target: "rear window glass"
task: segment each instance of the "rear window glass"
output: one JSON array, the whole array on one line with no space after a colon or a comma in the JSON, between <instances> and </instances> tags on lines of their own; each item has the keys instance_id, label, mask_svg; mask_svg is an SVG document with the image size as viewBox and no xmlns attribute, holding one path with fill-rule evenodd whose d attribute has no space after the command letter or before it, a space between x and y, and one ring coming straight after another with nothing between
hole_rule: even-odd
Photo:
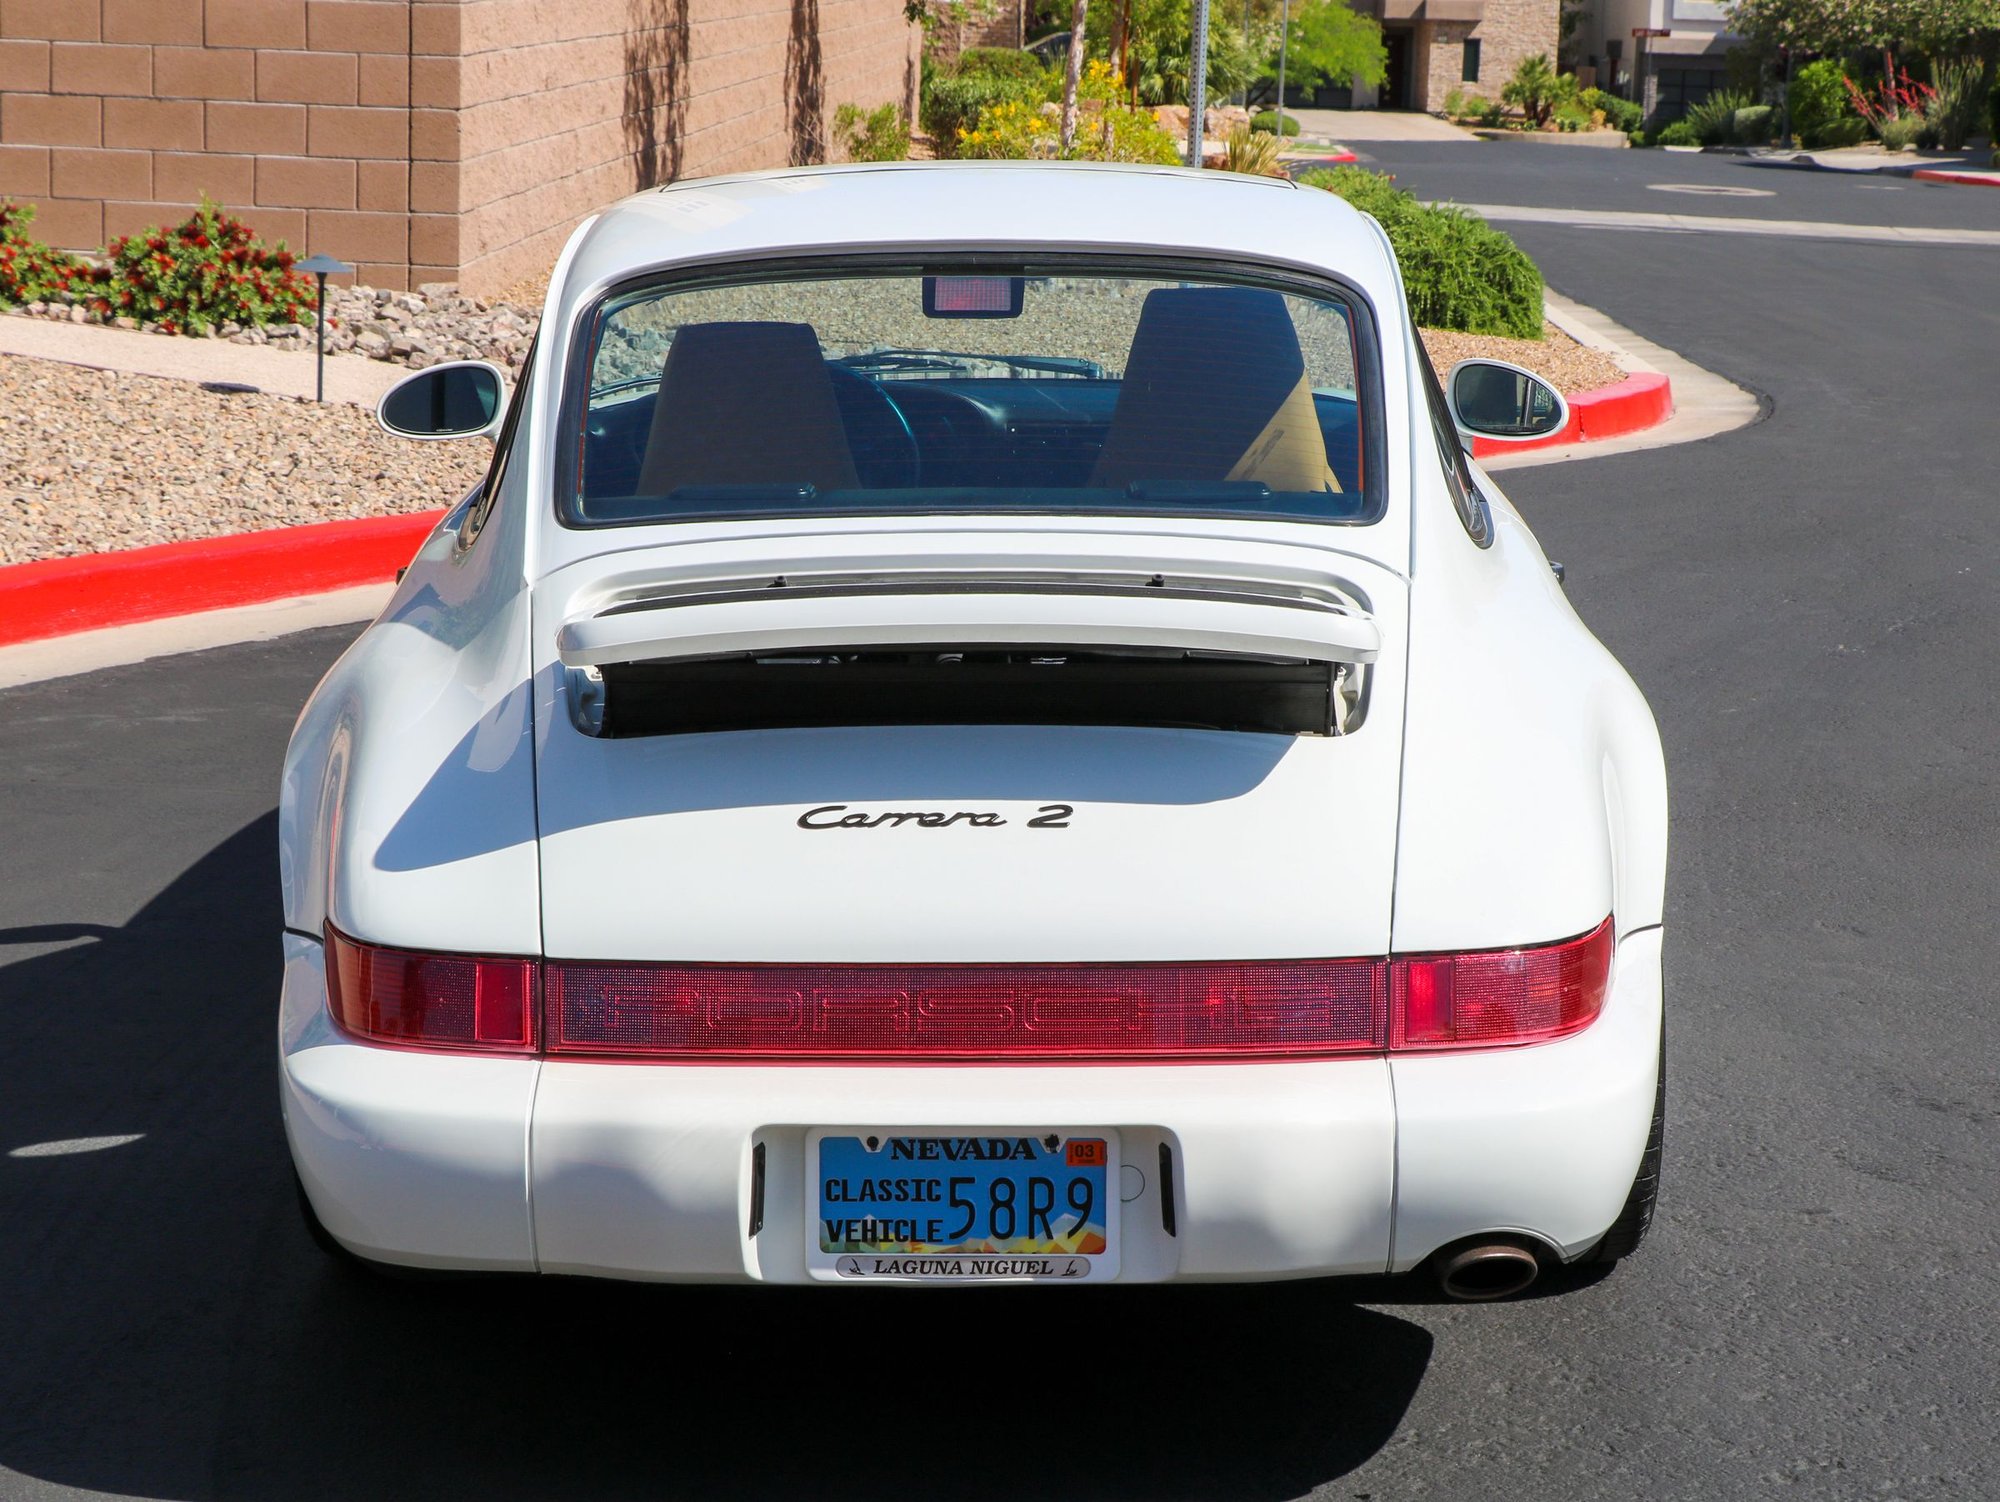
<instances>
[{"instance_id":1,"label":"rear window glass","mask_svg":"<svg viewBox=\"0 0 2000 1502\"><path fill-rule=\"evenodd\" d=\"M609 525L745 515L1024 511L1247 514L1352 525L1378 516L1381 485L1370 456L1372 345L1355 305L1335 291L1119 270L996 271L948 267L665 286L614 294L597 307L574 377L560 503L570 524Z\"/></svg>"}]
</instances>

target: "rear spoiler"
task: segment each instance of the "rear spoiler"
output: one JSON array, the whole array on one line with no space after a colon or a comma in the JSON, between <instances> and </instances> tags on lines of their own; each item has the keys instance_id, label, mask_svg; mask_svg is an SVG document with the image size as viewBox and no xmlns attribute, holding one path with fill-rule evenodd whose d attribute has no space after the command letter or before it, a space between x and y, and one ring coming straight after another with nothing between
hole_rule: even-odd
<instances>
[{"instance_id":1,"label":"rear spoiler","mask_svg":"<svg viewBox=\"0 0 2000 1502\"><path fill-rule=\"evenodd\" d=\"M1382 646L1375 620L1360 609L1296 595L1213 587L1168 587L1164 583L1084 586L1013 581L987 586L973 580L933 585L898 583L761 589L634 602L566 621L557 633L558 656L568 669L813 650L991 646L1160 649L1360 665L1374 662Z\"/></svg>"}]
</instances>

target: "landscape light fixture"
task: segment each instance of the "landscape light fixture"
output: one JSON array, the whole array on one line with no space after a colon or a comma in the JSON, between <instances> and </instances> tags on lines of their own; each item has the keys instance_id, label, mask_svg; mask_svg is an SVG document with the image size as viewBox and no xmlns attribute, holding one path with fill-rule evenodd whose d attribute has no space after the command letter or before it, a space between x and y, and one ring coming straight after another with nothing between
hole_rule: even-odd
<instances>
[{"instance_id":1,"label":"landscape light fixture","mask_svg":"<svg viewBox=\"0 0 2000 1502\"><path fill-rule=\"evenodd\" d=\"M324 384L326 280L329 275L354 272L355 267L323 253L317 253L296 264L296 269L313 274L317 280L318 297L316 319L316 402L324 402Z\"/></svg>"}]
</instances>

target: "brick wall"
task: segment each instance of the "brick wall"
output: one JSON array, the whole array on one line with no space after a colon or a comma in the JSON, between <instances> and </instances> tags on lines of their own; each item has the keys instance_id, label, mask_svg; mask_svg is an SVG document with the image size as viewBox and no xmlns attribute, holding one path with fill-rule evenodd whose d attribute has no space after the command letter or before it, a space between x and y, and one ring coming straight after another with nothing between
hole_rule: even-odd
<instances>
[{"instance_id":1,"label":"brick wall","mask_svg":"<svg viewBox=\"0 0 2000 1502\"><path fill-rule=\"evenodd\" d=\"M1559 23L1557 0L1485 0L1483 19L1469 34L1483 41L1479 82L1457 86L1497 101L1501 90L1523 60L1537 54L1547 54L1553 63L1558 51ZM1451 64L1455 81L1460 49L1454 43ZM1439 92L1430 108L1440 108L1443 94Z\"/></svg>"},{"instance_id":2,"label":"brick wall","mask_svg":"<svg viewBox=\"0 0 2000 1502\"><path fill-rule=\"evenodd\" d=\"M670 178L811 159L824 148L824 120L838 104L905 100L915 84L916 36L893 0L0 0L0 196L35 203L38 234L63 247L91 251L117 235L182 217L203 192L242 212L263 236L358 264L360 278L384 286L459 279L471 290L493 289L545 268L576 219L626 191Z\"/></svg>"},{"instance_id":3,"label":"brick wall","mask_svg":"<svg viewBox=\"0 0 2000 1502\"><path fill-rule=\"evenodd\" d=\"M420 264L457 263L470 290L498 288L547 268L577 219L620 195L667 180L826 159L828 121L839 104L912 103L919 36L904 20L900 0L601 0L596 4L539 0L482 0L460 6L462 61L457 107L456 225L432 218L443 206L425 198L414 234Z\"/></svg>"}]
</instances>

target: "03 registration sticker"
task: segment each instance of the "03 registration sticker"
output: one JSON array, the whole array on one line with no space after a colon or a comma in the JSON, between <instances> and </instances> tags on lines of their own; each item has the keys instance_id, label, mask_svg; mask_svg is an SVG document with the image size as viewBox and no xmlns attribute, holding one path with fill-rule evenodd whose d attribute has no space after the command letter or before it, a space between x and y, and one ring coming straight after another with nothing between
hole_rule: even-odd
<instances>
[{"instance_id":1,"label":"03 registration sticker","mask_svg":"<svg viewBox=\"0 0 2000 1502\"><path fill-rule=\"evenodd\" d=\"M831 1280L1007 1281L1101 1281L1116 1276L1120 1172L1116 1133L1101 1129L918 1130L905 1128L820 1128L808 1134L807 1250L813 1276Z\"/></svg>"}]
</instances>

